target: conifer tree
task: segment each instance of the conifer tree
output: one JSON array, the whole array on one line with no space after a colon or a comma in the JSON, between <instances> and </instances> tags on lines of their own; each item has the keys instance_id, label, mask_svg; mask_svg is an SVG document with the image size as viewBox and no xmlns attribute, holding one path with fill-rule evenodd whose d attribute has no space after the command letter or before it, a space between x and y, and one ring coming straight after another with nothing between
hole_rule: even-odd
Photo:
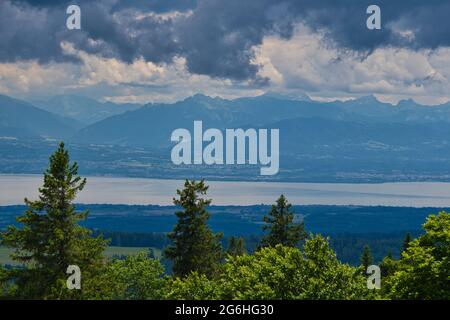
<instances>
[{"instance_id":1,"label":"conifer tree","mask_svg":"<svg viewBox=\"0 0 450 320\"><path fill-rule=\"evenodd\" d=\"M386 258L391 259L393 259L393 255L391 250L388 251L388 256L387 254Z\"/></svg>"},{"instance_id":2,"label":"conifer tree","mask_svg":"<svg viewBox=\"0 0 450 320\"><path fill-rule=\"evenodd\" d=\"M383 278L391 275L396 271L396 267L398 263L398 261L394 259L392 252L392 251L389 250L388 255L380 262L379 266L381 270L381 274Z\"/></svg>"},{"instance_id":3,"label":"conifer tree","mask_svg":"<svg viewBox=\"0 0 450 320\"><path fill-rule=\"evenodd\" d=\"M247 254L247 252L245 244L245 240L241 237L236 237L232 236L229 240L229 246L228 244L227 254L228 254L232 256L238 256Z\"/></svg>"},{"instance_id":4,"label":"conifer tree","mask_svg":"<svg viewBox=\"0 0 450 320\"><path fill-rule=\"evenodd\" d=\"M412 241L412 237L410 233L407 233L404 238L402 248L402 252L407 250L411 241Z\"/></svg>"},{"instance_id":5,"label":"conifer tree","mask_svg":"<svg viewBox=\"0 0 450 320\"><path fill-rule=\"evenodd\" d=\"M93 273L103 264L103 253L106 243L100 238L91 238L89 230L79 225L79 221L86 219L88 212L76 212L73 202L77 194L84 189L87 180L77 176L78 168L77 163L70 164L69 154L62 142L56 152L50 156L49 167L44 174L44 184L39 190L39 199L35 201L25 200L27 207L25 214L17 218L20 227L10 226L1 236L3 245L14 249L12 259L25 265L27 269L17 270L14 275L14 280L18 287L17 295L27 298L50 298L54 292L65 288L57 287L64 283L68 276L66 272L69 265L76 265L81 268L82 278Z\"/></svg>"},{"instance_id":6,"label":"conifer tree","mask_svg":"<svg viewBox=\"0 0 450 320\"><path fill-rule=\"evenodd\" d=\"M209 276L213 276L219 263L222 258L222 249L220 241L222 234L214 234L207 224L207 222L210 216L206 209L212 200L203 198L206 194L208 187L202 179L200 182L186 180L184 186L184 190L177 190L178 198L174 198L174 204L182 207L183 210L176 212L178 221L172 232L167 235L173 244L165 250L165 256L173 262L173 271L176 277L184 277L190 273L195 272Z\"/></svg>"},{"instance_id":7,"label":"conifer tree","mask_svg":"<svg viewBox=\"0 0 450 320\"><path fill-rule=\"evenodd\" d=\"M306 235L303 222L298 224L294 223L294 212L291 211L291 205L287 200L284 195L281 195L271 209L268 215L263 217L263 219L266 224L262 229L270 232L265 236L264 236L261 242L261 247L274 246L281 244L285 246L294 247L298 244L299 241L306 239Z\"/></svg>"},{"instance_id":8,"label":"conifer tree","mask_svg":"<svg viewBox=\"0 0 450 320\"><path fill-rule=\"evenodd\" d=\"M6 269L1 264L0 266L0 300L3 298L8 297L8 282L7 284L8 277L8 273Z\"/></svg>"},{"instance_id":9,"label":"conifer tree","mask_svg":"<svg viewBox=\"0 0 450 320\"><path fill-rule=\"evenodd\" d=\"M363 272L365 273L369 265L371 265L373 262L373 258L370 249L368 245L366 245L363 250L363 252L361 258L361 264L364 269Z\"/></svg>"}]
</instances>

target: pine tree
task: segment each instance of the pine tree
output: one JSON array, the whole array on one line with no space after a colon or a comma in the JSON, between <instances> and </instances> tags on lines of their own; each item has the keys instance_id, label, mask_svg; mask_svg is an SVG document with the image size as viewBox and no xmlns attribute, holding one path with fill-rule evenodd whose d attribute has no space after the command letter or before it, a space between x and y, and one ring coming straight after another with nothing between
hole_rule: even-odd
<instances>
[{"instance_id":1,"label":"pine tree","mask_svg":"<svg viewBox=\"0 0 450 320\"><path fill-rule=\"evenodd\" d=\"M383 278L392 275L396 271L396 267L398 263L398 261L394 259L393 255L391 250L389 250L388 255L383 259L379 265L379 266L381 270L381 274Z\"/></svg>"},{"instance_id":2,"label":"pine tree","mask_svg":"<svg viewBox=\"0 0 450 320\"><path fill-rule=\"evenodd\" d=\"M299 241L306 239L306 235L303 222L298 224L294 223L294 214L291 210L291 205L287 200L284 195L281 195L271 209L268 215L263 217L263 219L266 224L263 228L263 230L269 230L269 234L263 237L261 243L261 247L274 246L281 244L285 246L295 247Z\"/></svg>"},{"instance_id":3,"label":"pine tree","mask_svg":"<svg viewBox=\"0 0 450 320\"><path fill-rule=\"evenodd\" d=\"M178 218L178 222L171 233L167 234L172 243L165 251L165 256L173 261L173 271L175 276L184 277L193 271L210 276L214 275L216 269L222 258L222 249L220 241L222 234L214 234L206 223L210 216L206 209L212 200L203 198L206 194L208 187L202 179L200 182L186 180L184 186L184 190L177 190L178 199L174 198L174 204L182 207L184 210L176 212Z\"/></svg>"},{"instance_id":4,"label":"pine tree","mask_svg":"<svg viewBox=\"0 0 450 320\"><path fill-rule=\"evenodd\" d=\"M388 253L389 254L385 257L387 258L393 260L393 255L391 250L389 250Z\"/></svg>"},{"instance_id":5,"label":"pine tree","mask_svg":"<svg viewBox=\"0 0 450 320\"><path fill-rule=\"evenodd\" d=\"M236 237L232 236L229 241L228 249L227 250L227 254L228 254L232 256L238 256L247 254L247 252L245 244L245 240L241 237Z\"/></svg>"},{"instance_id":6,"label":"pine tree","mask_svg":"<svg viewBox=\"0 0 450 320\"><path fill-rule=\"evenodd\" d=\"M95 272L103 263L103 252L106 244L104 240L90 237L90 231L80 226L78 222L87 218L88 212L76 212L72 203L78 193L83 190L87 180L77 176L78 167L76 163L70 164L69 154L61 141L58 149L50 158L49 167L44 174L44 184L39 190L39 200L33 201L24 199L28 208L24 214L16 219L22 227L9 226L6 232L2 233L2 244L15 250L11 257L16 261L25 264L28 268L16 271L14 279L18 286L17 294L29 298L48 298L56 291L63 288L59 287L67 277L66 271L69 265L76 265L80 267L83 277Z\"/></svg>"},{"instance_id":7,"label":"pine tree","mask_svg":"<svg viewBox=\"0 0 450 320\"><path fill-rule=\"evenodd\" d=\"M371 252L371 251L368 245L366 245L363 250L363 252L361 258L361 264L364 269L364 273L365 273L369 265L371 265L373 262L373 258Z\"/></svg>"},{"instance_id":8,"label":"pine tree","mask_svg":"<svg viewBox=\"0 0 450 320\"><path fill-rule=\"evenodd\" d=\"M412 241L412 237L410 233L407 233L405 236L404 241L403 239L402 252L403 252L407 250L411 241Z\"/></svg>"}]
</instances>

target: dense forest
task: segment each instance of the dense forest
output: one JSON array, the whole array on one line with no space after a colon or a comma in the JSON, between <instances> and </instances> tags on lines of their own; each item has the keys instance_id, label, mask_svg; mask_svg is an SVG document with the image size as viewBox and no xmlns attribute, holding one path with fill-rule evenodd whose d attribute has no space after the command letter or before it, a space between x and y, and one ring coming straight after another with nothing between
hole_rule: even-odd
<instances>
[{"instance_id":1,"label":"dense forest","mask_svg":"<svg viewBox=\"0 0 450 320\"><path fill-rule=\"evenodd\" d=\"M404 237L408 232L416 238L421 232L423 222L430 213L444 211L449 212L449 208L366 206L301 205L291 205L297 221L304 221L307 232L318 233L330 237L330 244L340 261L358 266L361 253L366 244L370 247L375 262L379 263L390 251L395 257L399 257ZM105 239L109 239L109 246L130 247L151 247L163 250L170 242L166 236L177 222L177 218L173 213L180 209L178 206L138 205L86 204L76 203L75 208L79 211L89 210L89 215L86 220L80 221L80 225L93 230L95 236L102 235ZM230 238L236 236L244 238L248 251L253 252L264 233L261 225L264 217L270 209L270 205L230 206L220 206L211 204L208 208L210 215L208 224L214 232L223 232L222 244L225 248ZM0 232L10 225L20 226L15 217L20 215L27 209L25 205L0 206ZM0 254L0 263L7 258L3 259Z\"/></svg>"},{"instance_id":2,"label":"dense forest","mask_svg":"<svg viewBox=\"0 0 450 320\"><path fill-rule=\"evenodd\" d=\"M378 263L382 261L385 256L390 253L395 257L399 257L402 250L402 246L404 239L409 233L398 232L396 233L364 233L360 234L348 233L326 235L329 239L330 246L335 252L340 261L354 265L359 265L360 261L360 256L365 246L370 247L374 263ZM109 241L109 246L130 247L145 247L161 249L162 250L170 244L169 240L166 233L156 232L143 233L100 230L93 230L93 236L101 236ZM257 248L263 236L259 234L224 236L221 240L222 245L225 249L234 237L242 238L249 253L253 253Z\"/></svg>"},{"instance_id":3,"label":"dense forest","mask_svg":"<svg viewBox=\"0 0 450 320\"><path fill-rule=\"evenodd\" d=\"M223 233L213 231L208 224L211 199L207 198L208 187L205 181L186 180L183 188L177 191L174 204L178 209L172 231L167 234L142 234L93 232L82 224L90 212L77 210L74 204L77 195L86 186L86 180L78 176L78 165L70 162L69 154L62 142L50 158L38 200L33 201L26 199L26 211L17 218L17 224L11 225L1 234L1 245L13 249L12 259L20 263L20 267L0 268L0 294L2 298L17 299L450 299L450 214L443 211L430 215L424 220L422 233L415 235L407 234L396 256L392 251L381 259L374 257L370 246L363 245L358 265L347 264L338 259L335 249L344 253L348 243L364 244L354 238L330 238L307 230L303 221L296 221L293 207L282 194L263 217L261 235L249 237L225 237ZM104 253L109 237L113 242L123 244L137 241L144 246L151 244L164 249L162 261L150 252L106 260ZM367 268L378 261L381 272L381 285L377 290L368 284ZM72 278L69 269L81 272L81 280Z\"/></svg>"}]
</instances>

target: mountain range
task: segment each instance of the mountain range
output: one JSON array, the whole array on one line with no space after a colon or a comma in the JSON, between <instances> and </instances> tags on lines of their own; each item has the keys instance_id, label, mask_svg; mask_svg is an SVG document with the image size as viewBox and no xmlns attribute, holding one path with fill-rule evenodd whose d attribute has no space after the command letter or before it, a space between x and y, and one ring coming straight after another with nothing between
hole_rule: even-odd
<instances>
[{"instance_id":1,"label":"mountain range","mask_svg":"<svg viewBox=\"0 0 450 320\"><path fill-rule=\"evenodd\" d=\"M87 150L80 156L86 161L85 165L94 168L107 168L113 174L120 169L122 174L147 175L154 176L154 170L164 170L164 176L175 174L170 165L171 132L178 127L192 130L194 120L203 120L203 128L275 128L280 129L280 175L276 178L287 179L299 179L312 174L322 180L332 176L337 178L344 176L391 176L395 179L430 179L450 177L450 103L437 106L423 106L411 100L404 100L395 105L381 102L372 95L346 101L320 102L311 100L306 96L284 96L273 92L255 97L246 97L230 100L198 94L172 104L150 103L142 106L101 103L94 100L73 96L60 96L50 100L51 106L35 106L27 102L0 95L0 137L17 138L41 138L63 139L73 145L86 146ZM111 148L105 156L92 154L94 146L101 145ZM184 168L176 172L186 175L198 168ZM56 114L48 111L58 109L57 101L66 106ZM126 154L114 155L113 148L127 150ZM230 167L223 174L237 174ZM10 150L12 146L4 146L2 150ZM203 175L210 168L201 168ZM154 167L155 162L162 167ZM21 158L19 154L11 157Z\"/></svg>"},{"instance_id":2,"label":"mountain range","mask_svg":"<svg viewBox=\"0 0 450 320\"><path fill-rule=\"evenodd\" d=\"M32 103L42 109L64 117L68 117L73 119L84 125L88 125L118 114L140 108L143 105L130 103L118 104L111 102L100 102L94 99L81 96L71 95L59 95L43 101L39 100Z\"/></svg>"},{"instance_id":3,"label":"mountain range","mask_svg":"<svg viewBox=\"0 0 450 320\"><path fill-rule=\"evenodd\" d=\"M160 148L170 146L170 133L177 128L192 128L193 120L202 120L205 128L209 127L222 129L229 128L241 128L257 127L280 128L283 142L297 144L304 139L306 140L302 147L307 147L314 142L321 144L333 144L337 141L347 140L352 143L373 141L388 144L409 144L434 140L446 140L449 136L446 127L450 122L450 104L430 107L418 105L412 100L401 101L398 105L384 104L372 96L363 97L359 99L342 102L338 101L325 103L308 100L293 100L267 95L229 100L213 98L198 94L173 104L148 104L136 110L107 118L82 129L72 137L72 141L84 143L115 144Z\"/></svg>"},{"instance_id":4,"label":"mountain range","mask_svg":"<svg viewBox=\"0 0 450 320\"><path fill-rule=\"evenodd\" d=\"M41 101L34 105L24 101L0 95L0 133L4 136L47 136L55 138L65 138L78 143L115 144L156 148L167 147L170 142L170 133L177 128L191 128L194 120L202 120L205 127L224 128L254 127L283 128L286 139L296 142L305 138L310 142L332 143L337 140L368 141L389 141L400 143L425 141L447 134L446 127L450 120L450 103L432 107L419 105L412 100L402 100L396 105L380 102L373 96L366 96L355 100L327 102L314 101L305 96L292 97L271 92L257 97L247 97L230 100L198 94L172 104L150 103L143 106L136 104L117 104L110 102L99 102L93 99L70 95L53 97L45 102Z\"/></svg>"},{"instance_id":5,"label":"mountain range","mask_svg":"<svg viewBox=\"0 0 450 320\"><path fill-rule=\"evenodd\" d=\"M63 138L72 136L80 126L76 120L60 116L38 108L27 102L2 95L0 95L0 136L5 137L25 138L36 137L50 138L53 137Z\"/></svg>"}]
</instances>

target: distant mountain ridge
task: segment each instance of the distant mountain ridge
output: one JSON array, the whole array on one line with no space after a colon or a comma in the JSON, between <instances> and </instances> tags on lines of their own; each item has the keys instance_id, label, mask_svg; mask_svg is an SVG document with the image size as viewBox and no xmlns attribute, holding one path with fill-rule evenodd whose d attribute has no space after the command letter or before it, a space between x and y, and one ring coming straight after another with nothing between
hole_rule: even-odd
<instances>
[{"instance_id":1,"label":"distant mountain ridge","mask_svg":"<svg viewBox=\"0 0 450 320\"><path fill-rule=\"evenodd\" d=\"M381 144L408 147L418 141L434 143L446 143L446 129L440 128L450 125L450 103L432 107L419 105L412 100L402 100L396 105L380 102L373 95L346 101L319 102L302 95L295 97L270 92L259 96L238 98L231 100L197 94L172 104L152 103L146 105L101 103L92 99L75 96L57 96L49 100L51 104L39 107L48 110L55 110L72 118L63 117L47 111L41 110L26 102L0 95L0 126L4 136L40 136L63 137L75 143L135 146L154 148L166 148L171 146L170 135L173 130L179 128L191 129L195 120L202 120L205 129L209 127L218 128L279 128L287 134L281 135L282 144L293 145L307 137L302 146L307 149L312 146L313 141L319 145L335 144L339 141L350 144L375 142ZM101 120L85 126L75 119L91 122L97 118ZM383 132L389 132L389 135L379 135ZM404 132L409 132L409 141ZM91 113L91 119L85 118ZM404 137L400 144L399 137Z\"/></svg>"},{"instance_id":2,"label":"distant mountain ridge","mask_svg":"<svg viewBox=\"0 0 450 320\"><path fill-rule=\"evenodd\" d=\"M140 108L115 115L79 129L77 122L39 109L23 101L0 96L0 148L7 157L1 158L5 172L29 172L34 165L35 150L49 148L48 144L24 138L48 137L66 140L89 174L98 174L180 178L205 176L217 179L259 179L258 170L250 166L243 168L207 166L174 167L170 160L170 149L174 144L170 139L172 131L177 128L192 130L194 120L202 120L204 130L211 127L220 129L235 128L280 128L280 172L272 178L281 181L356 181L360 182L377 181L450 181L450 103L432 107L420 105L411 100L405 100L395 105L380 102L372 96L346 101L321 102L305 99L267 94L255 97L245 97L231 100L197 94L178 102L169 104L151 103ZM31 152L30 161L25 162L23 158ZM47 158L43 157L40 163L46 163Z\"/></svg>"},{"instance_id":3,"label":"distant mountain ridge","mask_svg":"<svg viewBox=\"0 0 450 320\"><path fill-rule=\"evenodd\" d=\"M71 95L57 95L46 101L39 101L33 102L37 107L61 116L71 118L86 125L92 124L109 117L115 115L140 108L143 105L139 104L129 103L119 104L111 102L100 102L94 99L81 96Z\"/></svg>"},{"instance_id":4,"label":"distant mountain ridge","mask_svg":"<svg viewBox=\"0 0 450 320\"><path fill-rule=\"evenodd\" d=\"M244 126L248 124L262 125L267 122L289 118L304 112L297 107L297 102L286 100L286 104L273 108L274 102L279 101L275 98L264 96L253 98L242 98L234 100L214 98L198 94L173 104L149 104L137 110L111 117L80 130L72 140L84 143L95 143L118 144L153 147L159 148L170 144L170 133L177 128L191 128L194 120L202 120L206 127L223 128ZM315 113L322 111L309 109Z\"/></svg>"},{"instance_id":5,"label":"distant mountain ridge","mask_svg":"<svg viewBox=\"0 0 450 320\"><path fill-rule=\"evenodd\" d=\"M7 137L33 137L66 138L74 134L79 127L76 121L56 115L38 108L24 101L12 98L4 95L0 95L0 136Z\"/></svg>"},{"instance_id":6,"label":"distant mountain ridge","mask_svg":"<svg viewBox=\"0 0 450 320\"><path fill-rule=\"evenodd\" d=\"M342 132L339 123L346 123L357 124L364 129L365 125L370 124L371 132L375 134L377 124L381 130L389 124L398 123L399 128L406 125L410 128L417 125L418 130L424 130L422 126L431 125L435 123L450 123L450 104L433 107L420 106L411 101L405 100L396 105L381 102L372 96L347 101L319 102L308 99L301 100L281 99L278 95L268 94L255 97L248 97L231 100L210 97L198 94L172 104L149 104L137 110L131 111L105 119L82 129L73 137L73 141L88 143L119 144L160 148L170 146L170 133L177 128L191 128L194 120L202 120L205 128L210 127L222 129L227 128L250 127L274 127L275 123L285 120L293 120L289 123L308 123L308 119L327 119L331 128L316 127L318 139L321 135L321 129L333 131L334 126L338 132ZM295 139L299 138L294 135L285 139ZM436 130L428 130L428 134L434 134ZM394 129L389 131L395 136L395 124ZM358 127L353 124L349 129ZM363 129L358 135L365 134ZM374 137L365 137L370 141Z\"/></svg>"}]
</instances>

